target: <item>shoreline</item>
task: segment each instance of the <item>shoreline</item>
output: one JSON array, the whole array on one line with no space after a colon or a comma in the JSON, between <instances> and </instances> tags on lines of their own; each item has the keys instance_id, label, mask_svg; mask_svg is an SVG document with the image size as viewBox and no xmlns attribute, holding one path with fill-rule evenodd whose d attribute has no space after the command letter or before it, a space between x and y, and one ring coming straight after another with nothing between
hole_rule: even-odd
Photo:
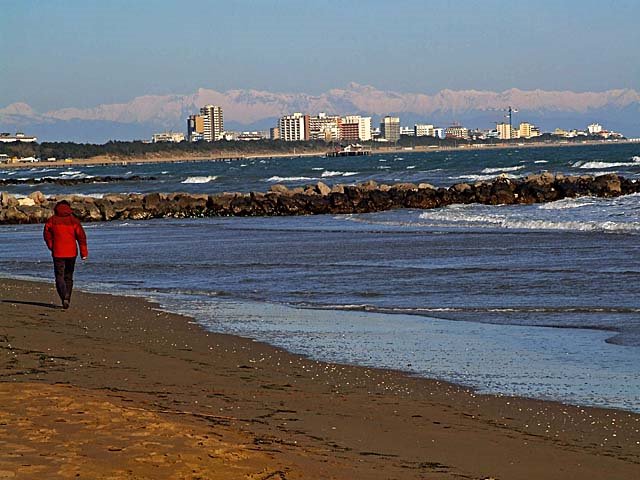
<instances>
[{"instance_id":1,"label":"shoreline","mask_svg":"<svg viewBox=\"0 0 640 480\"><path fill-rule=\"evenodd\" d=\"M112 166L136 164L189 163L204 162L241 161L258 159L287 158L324 157L328 150L318 150L318 151L298 153L260 152L253 154L231 156L222 154L214 155L194 155L177 158L175 154L168 155L160 154L145 156L136 156L130 157L105 155L83 159L78 158L65 160L34 162L0 163L0 171L25 168L58 168L78 166ZM435 153L447 151L474 151L531 148L553 148L596 146L608 146L639 143L629 140L619 141L599 141L538 143L506 144L481 144L463 145L456 147L445 146L436 148L427 146L407 147L379 147L371 151L372 155L407 153Z\"/></svg>"},{"instance_id":2,"label":"shoreline","mask_svg":"<svg viewBox=\"0 0 640 480\"><path fill-rule=\"evenodd\" d=\"M574 398L564 399L560 397L547 398L545 394L539 396L502 391L496 388L483 390L482 386L471 381L457 380L448 375L438 376L433 369L428 373L416 371L409 368L363 363L357 361L327 359L327 354L316 356L312 353L302 353L302 350L294 351L284 344L271 341L215 328L172 305L168 304L164 295L155 295L141 291L131 294L106 291L94 286L80 291L92 295L104 295L119 298L130 298L153 305L155 309L169 315L185 318L207 334L229 336L256 343L275 350L312 362L388 372L404 377L445 384L451 387L467 391L474 395L502 398L513 398L580 408L598 409L636 415L640 418L640 403L634 411L633 406L627 406L585 401ZM273 301L257 301L232 299L218 301L214 305L219 316L227 318L260 317L265 320L273 317L273 311L279 311L280 316L287 317L295 315L297 311L311 313L321 318L327 313L348 315L353 313L377 316L402 316L415 317L433 322L451 323L452 325L467 324L474 327L475 335L482 337L481 329L509 327L549 330L574 330L581 333L585 332L602 333L608 336L600 340L606 344L624 348L636 348L632 345L618 344L608 341L621 333L621 329L598 327L564 327L540 325L504 325L497 323L456 320L413 313L397 313L380 310L353 309L334 306L330 308L297 306ZM45 285L49 284L48 279L28 276L0 276L0 286L4 280ZM452 344L448 344L451 351L455 351ZM348 317L341 320L349 322ZM229 310L236 311L229 315Z\"/></svg>"},{"instance_id":3,"label":"shoreline","mask_svg":"<svg viewBox=\"0 0 640 480\"><path fill-rule=\"evenodd\" d=\"M483 375L466 373L464 377L458 374L463 370L449 370L445 373L437 368L438 363L435 359L427 372L423 369L415 370L416 362L404 357L402 361L388 362L372 353L368 361L361 358L347 359L348 355L335 356L336 352L330 353L329 347L320 354L315 353L327 345L323 341L321 346L309 339L309 346L300 348L301 343L279 340L280 335L265 336L256 330L250 329L249 337L232 329L216 327L195 319L205 330L217 333L236 335L277 348L309 360L362 368L370 368L393 372L403 376L447 384L453 387L467 390L476 395L518 398L579 407L597 408L640 415L640 406L628 401L623 403L615 394L606 400L602 397L596 400L568 395L565 399L556 391L555 396L550 397L548 392L517 393L517 388L500 383L501 387L497 387L494 379L489 387L477 379L490 374L485 370ZM608 337L597 340L612 346L606 339L614 337L620 330L591 328L518 325L503 325L496 323L477 323L473 321L447 319L423 315L355 310L344 310L338 307L324 308L303 307L269 301L230 301L220 300L215 306L218 316L225 318L261 317L261 321L269 324L276 311L279 318L290 318L304 313L317 318L318 324L324 327L327 313L338 324L351 322L350 315L364 313L368 322L376 322L381 317L406 316L417 317L434 325L434 332L456 329L453 336L464 335L458 327L474 329L476 339L487 340L483 330L508 328L531 329L539 339L549 339L543 331L556 331L560 328L574 331L574 337L582 339L587 335L604 333ZM460 355L458 345L444 337L436 333L431 337L434 342L447 345L449 351ZM181 314L179 309L174 310L157 297L141 297L154 302L158 302L166 312ZM477 360L472 348L468 348L467 362ZM357 348L357 344L350 344L346 338L342 343L347 347ZM413 358L423 365L419 354ZM606 403L617 398L619 403ZM442 354L435 345L433 350ZM405 319L399 318L398 322L403 323ZM629 346L619 345L613 348ZM235 311L230 316L229 310Z\"/></svg>"},{"instance_id":4,"label":"shoreline","mask_svg":"<svg viewBox=\"0 0 640 480\"><path fill-rule=\"evenodd\" d=\"M0 279L2 325L0 343L12 360L3 359L0 389L6 399L5 420L26 405L42 403L44 396L61 395L68 391L87 402L106 402L124 417L140 411L150 424L162 424L177 437L164 437L160 430L149 436L146 454L161 449L156 437L165 438L173 450L152 462L156 477L142 471L144 464L125 461L125 457L139 455L126 431L115 430L122 443L81 458L77 468L102 465L98 460L113 457L114 466L104 465L102 474L125 464L138 467L138 478L167 478L186 465L210 478L426 478L587 478L633 478L640 468L640 415L629 412L504 396L484 395L446 382L412 377L402 372L319 362L241 337L208 332L188 318L159 311L157 306L139 298L77 292L69 312L52 308L53 286L40 282ZM223 448L225 455L196 454L201 448L175 433L187 429L209 446L214 437L234 440ZM0 461L0 472L25 464L22 454ZM40 469L61 463L40 453ZM108 433L115 423L100 418L92 420ZM20 448L38 450L38 440L25 438ZM90 444L95 443L87 429L80 429L80 438ZM217 461L238 472L238 476L225 475ZM23 400L11 402L11 393L28 392ZM48 416L36 414L30 421L46 423ZM59 405L47 414L60 418ZM87 411L83 405L75 405L76 410ZM174 455L181 449L182 461Z\"/></svg>"}]
</instances>

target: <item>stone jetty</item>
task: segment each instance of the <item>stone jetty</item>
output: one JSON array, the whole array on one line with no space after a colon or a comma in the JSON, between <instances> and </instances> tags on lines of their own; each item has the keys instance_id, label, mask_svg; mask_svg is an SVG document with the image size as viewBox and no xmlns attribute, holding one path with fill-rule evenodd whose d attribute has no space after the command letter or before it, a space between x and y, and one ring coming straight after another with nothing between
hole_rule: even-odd
<instances>
[{"instance_id":1,"label":"stone jetty","mask_svg":"<svg viewBox=\"0 0 640 480\"><path fill-rule=\"evenodd\" d=\"M69 201L76 215L84 222L119 220L142 220L156 218L177 218L225 216L278 216L363 213L403 208L418 209L430 209L455 204L479 203L492 205L533 204L583 196L612 197L640 192L640 182L612 174L597 176L566 176L562 174L542 173L515 179L499 176L492 180L474 183L459 183L446 188L438 188L426 183L417 184L403 183L388 185L370 181L362 184L329 186L321 182L304 187L290 188L283 185L274 185L266 192L201 194L175 193L126 194L111 194L98 198L74 195L48 197L37 191L24 198L17 198L5 192L0 193L0 224L42 223L53 214L55 202L65 199Z\"/></svg>"},{"instance_id":2,"label":"stone jetty","mask_svg":"<svg viewBox=\"0 0 640 480\"><path fill-rule=\"evenodd\" d=\"M0 179L0 186L17 185L27 185L50 184L54 184L66 186L83 184L102 183L131 182L138 182L142 181L155 180L155 177L143 177L134 175L126 177L110 176L97 176L77 178L69 177L70 178L56 177L26 178L22 179L10 178L4 179Z\"/></svg>"}]
</instances>

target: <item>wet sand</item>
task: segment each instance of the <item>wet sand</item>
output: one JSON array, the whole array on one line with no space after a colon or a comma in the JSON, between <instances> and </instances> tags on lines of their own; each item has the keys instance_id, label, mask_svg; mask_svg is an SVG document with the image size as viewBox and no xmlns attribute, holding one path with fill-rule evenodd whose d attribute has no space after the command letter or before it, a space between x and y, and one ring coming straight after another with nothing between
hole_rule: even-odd
<instances>
[{"instance_id":1,"label":"wet sand","mask_svg":"<svg viewBox=\"0 0 640 480\"><path fill-rule=\"evenodd\" d=\"M443 382L413 378L397 372L316 362L244 338L206 332L189 318L162 312L142 299L75 292L70 310L58 309L53 285L0 279L0 478L171 479L566 479L640 479L640 415L613 410L569 406L558 403L485 395Z\"/></svg>"}]
</instances>

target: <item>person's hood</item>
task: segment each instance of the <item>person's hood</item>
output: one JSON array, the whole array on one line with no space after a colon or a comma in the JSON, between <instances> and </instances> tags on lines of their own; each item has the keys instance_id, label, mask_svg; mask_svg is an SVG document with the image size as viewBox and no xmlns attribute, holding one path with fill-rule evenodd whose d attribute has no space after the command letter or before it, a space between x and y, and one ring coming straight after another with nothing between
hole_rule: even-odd
<instances>
[{"instance_id":1,"label":"person's hood","mask_svg":"<svg viewBox=\"0 0 640 480\"><path fill-rule=\"evenodd\" d=\"M58 204L54 207L54 211L56 215L61 216L69 216L73 213L71 208L69 205L62 203L63 204Z\"/></svg>"}]
</instances>

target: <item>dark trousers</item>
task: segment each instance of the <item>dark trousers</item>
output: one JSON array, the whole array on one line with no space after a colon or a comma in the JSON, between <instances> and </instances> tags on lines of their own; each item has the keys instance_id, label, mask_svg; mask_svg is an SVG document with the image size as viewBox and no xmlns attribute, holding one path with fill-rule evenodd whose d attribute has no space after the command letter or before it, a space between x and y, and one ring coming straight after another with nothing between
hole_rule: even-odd
<instances>
[{"instance_id":1,"label":"dark trousers","mask_svg":"<svg viewBox=\"0 0 640 480\"><path fill-rule=\"evenodd\" d=\"M71 258L54 258L53 257L56 289L61 301L70 300L73 287L73 275L75 267L76 259L75 257Z\"/></svg>"}]
</instances>

